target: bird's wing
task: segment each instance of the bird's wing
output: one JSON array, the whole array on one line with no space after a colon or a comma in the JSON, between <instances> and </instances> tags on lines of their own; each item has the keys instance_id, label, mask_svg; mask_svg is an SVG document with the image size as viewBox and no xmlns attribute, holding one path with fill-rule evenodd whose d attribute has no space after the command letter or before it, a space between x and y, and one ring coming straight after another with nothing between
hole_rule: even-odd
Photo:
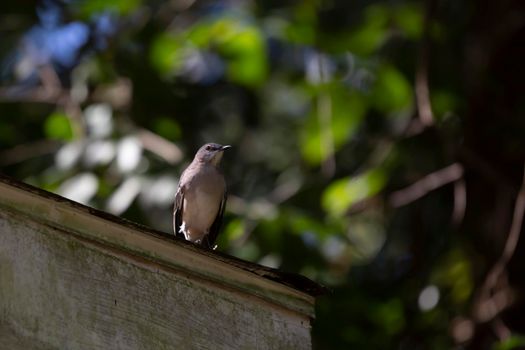
<instances>
[{"instance_id":1,"label":"bird's wing","mask_svg":"<svg viewBox=\"0 0 525 350\"><path fill-rule=\"evenodd\" d=\"M219 209L216 217L209 230L208 234L202 241L202 245L209 249L213 249L215 242L221 227L224 211L226 205L227 195L226 190L221 201Z\"/></svg>"},{"instance_id":2,"label":"bird's wing","mask_svg":"<svg viewBox=\"0 0 525 350\"><path fill-rule=\"evenodd\" d=\"M185 238L184 234L181 231L182 221L182 217L184 198L184 187L179 185L177 192L176 191L173 213L173 226L174 232L176 237Z\"/></svg>"}]
</instances>

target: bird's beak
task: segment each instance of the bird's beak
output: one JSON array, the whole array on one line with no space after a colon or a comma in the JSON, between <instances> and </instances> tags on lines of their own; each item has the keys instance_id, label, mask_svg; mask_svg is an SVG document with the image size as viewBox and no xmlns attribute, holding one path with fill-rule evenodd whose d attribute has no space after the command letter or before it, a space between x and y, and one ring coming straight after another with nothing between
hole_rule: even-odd
<instances>
[{"instance_id":1,"label":"bird's beak","mask_svg":"<svg viewBox=\"0 0 525 350\"><path fill-rule=\"evenodd\" d=\"M227 145L221 147L221 151L224 151L232 147L233 146Z\"/></svg>"}]
</instances>

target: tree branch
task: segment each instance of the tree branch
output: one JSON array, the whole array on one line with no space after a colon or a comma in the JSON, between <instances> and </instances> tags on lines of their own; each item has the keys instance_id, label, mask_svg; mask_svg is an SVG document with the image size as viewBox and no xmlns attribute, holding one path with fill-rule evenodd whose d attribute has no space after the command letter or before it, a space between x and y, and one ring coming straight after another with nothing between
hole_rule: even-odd
<instances>
[{"instance_id":1,"label":"tree branch","mask_svg":"<svg viewBox=\"0 0 525 350\"><path fill-rule=\"evenodd\" d=\"M501 256L492 267L488 273L479 293L478 297L474 305L474 317L480 322L487 321L495 317L503 308L509 304L508 299L502 307L497 307L496 298L499 294L497 290L497 284L505 274L505 269L512 256L513 256L522 230L523 220L525 212L525 165L524 163L523 177L521 186L516 198L512 222Z\"/></svg>"},{"instance_id":2,"label":"tree branch","mask_svg":"<svg viewBox=\"0 0 525 350\"><path fill-rule=\"evenodd\" d=\"M454 163L442 169L425 176L420 180L405 188L392 193L389 198L390 204L394 207L398 207L406 205L424 196L428 193L438 188L455 181L460 180L463 175L463 167L458 163Z\"/></svg>"},{"instance_id":3,"label":"tree branch","mask_svg":"<svg viewBox=\"0 0 525 350\"><path fill-rule=\"evenodd\" d=\"M416 70L415 83L415 93L419 119L424 127L434 124L434 118L430 99L428 79L428 71L429 41L430 23L435 5L435 0L428 0L426 3L426 8L423 29L423 36L418 58L418 62Z\"/></svg>"}]
</instances>

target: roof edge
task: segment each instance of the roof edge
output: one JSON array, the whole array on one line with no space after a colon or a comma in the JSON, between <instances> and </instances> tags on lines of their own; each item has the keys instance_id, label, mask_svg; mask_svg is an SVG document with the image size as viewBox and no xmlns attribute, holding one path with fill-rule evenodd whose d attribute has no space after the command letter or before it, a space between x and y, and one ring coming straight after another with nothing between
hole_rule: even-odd
<instances>
[{"instance_id":1,"label":"roof edge","mask_svg":"<svg viewBox=\"0 0 525 350\"><path fill-rule=\"evenodd\" d=\"M326 288L301 275L287 273L236 258L220 252L208 250L177 237L84 205L0 174L0 206L6 207L44 222L49 225L118 250L140 256L154 262L180 270L202 279L255 296L290 310L314 317L314 309L315 297L327 293Z\"/></svg>"}]
</instances>

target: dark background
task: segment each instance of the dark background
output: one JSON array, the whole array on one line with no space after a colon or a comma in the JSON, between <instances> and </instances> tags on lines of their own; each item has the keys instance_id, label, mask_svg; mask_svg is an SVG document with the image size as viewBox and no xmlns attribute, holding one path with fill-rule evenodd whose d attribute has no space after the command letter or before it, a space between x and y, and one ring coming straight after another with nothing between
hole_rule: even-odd
<instances>
[{"instance_id":1,"label":"dark background","mask_svg":"<svg viewBox=\"0 0 525 350\"><path fill-rule=\"evenodd\" d=\"M521 237L525 197L523 179L525 152L525 2L519 0L485 1L346 1L276 1L22 0L1 2L0 9L0 171L28 183L170 233L171 207L179 175L200 145L211 141L234 146L222 159L230 194L218 249L247 260L302 274L332 288L332 293L319 299L312 334L317 349L516 349L525 347L525 319L523 296L525 288L525 243Z\"/></svg>"}]
</instances>

